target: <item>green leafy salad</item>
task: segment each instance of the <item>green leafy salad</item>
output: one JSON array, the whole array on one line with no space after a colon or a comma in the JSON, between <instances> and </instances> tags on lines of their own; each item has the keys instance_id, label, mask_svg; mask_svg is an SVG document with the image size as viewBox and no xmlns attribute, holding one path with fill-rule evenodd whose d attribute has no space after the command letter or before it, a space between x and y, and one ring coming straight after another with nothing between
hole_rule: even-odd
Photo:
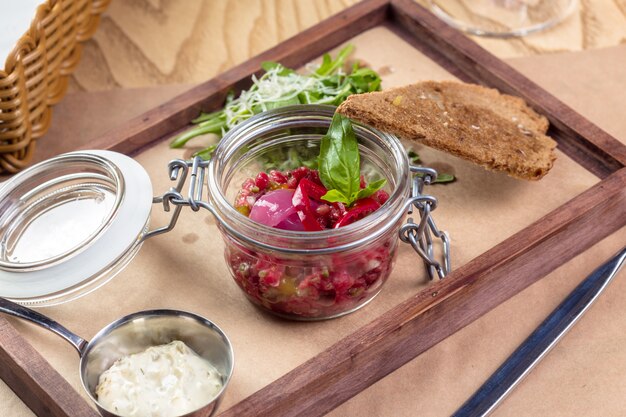
<instances>
[{"instance_id":1,"label":"green leafy salad","mask_svg":"<svg viewBox=\"0 0 626 417\"><path fill-rule=\"evenodd\" d=\"M334 60L328 53L324 55L321 65L315 69L309 68L303 75L276 62L265 62L262 67L266 72L260 77L252 77L253 84L249 90L242 91L237 99L232 93L228 95L223 109L212 113L203 113L191 122L197 125L175 137L170 145L173 149L181 147L194 137L205 134L212 133L220 137L239 123L261 112L279 107L297 104L321 104L338 105L350 95L380 90L381 78L375 71L355 63L349 72L344 71L346 60L353 50L353 45L348 45L339 52ZM210 158L215 147L214 145L197 153L204 158Z\"/></svg>"},{"instance_id":2,"label":"green leafy salad","mask_svg":"<svg viewBox=\"0 0 626 417\"><path fill-rule=\"evenodd\" d=\"M356 62L346 71L347 60L354 48L351 44L341 49L334 59L328 54L324 54L320 65L316 67L309 65L302 74L275 62L266 62L261 66L265 72L261 77L252 76L252 86L247 90L242 91L237 98L232 91L228 95L223 109L209 113L202 113L192 121L194 126L175 137L169 145L173 148L179 148L195 137L207 134L213 134L220 138L227 132L238 124L261 112L284 106L303 104L326 104L338 106L350 95L377 91L381 90L381 78L377 72ZM333 176L334 182L325 200L349 204L374 192L382 186L378 181L368 185L367 189L359 189L358 172L350 172L359 169L358 150L355 140L344 143L342 138L349 137L353 129L346 130L351 123L346 119L340 123L334 122L322 145L319 169L321 177L331 178L330 173L326 173L331 165L345 167L346 172ZM318 168L318 155L303 155L292 149L287 152L276 149L265 156L264 167L284 171L303 166L313 169ZM212 145L195 153L204 159L210 159L217 145ZM452 182L455 176L448 174L440 174L435 182ZM408 156L413 163L419 162L419 156L411 150Z\"/></svg>"}]
</instances>

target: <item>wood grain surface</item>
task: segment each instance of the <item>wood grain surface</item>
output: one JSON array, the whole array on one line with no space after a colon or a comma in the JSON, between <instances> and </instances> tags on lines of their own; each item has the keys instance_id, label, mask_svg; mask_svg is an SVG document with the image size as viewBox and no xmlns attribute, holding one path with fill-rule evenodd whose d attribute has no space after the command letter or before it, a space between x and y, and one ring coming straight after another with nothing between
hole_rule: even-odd
<instances>
[{"instance_id":1,"label":"wood grain surface","mask_svg":"<svg viewBox=\"0 0 626 417\"><path fill-rule=\"evenodd\" d=\"M356 0L113 0L93 39L87 42L83 50L80 64L70 81L70 91L95 91L178 83L190 84L204 81L246 60L357 2ZM598 48L626 43L626 0L579 0L579 6L574 15L553 29L520 39L502 40L472 37L482 46L501 58L514 57ZM425 4L427 0L418 0L418 3Z\"/></svg>"}]
</instances>

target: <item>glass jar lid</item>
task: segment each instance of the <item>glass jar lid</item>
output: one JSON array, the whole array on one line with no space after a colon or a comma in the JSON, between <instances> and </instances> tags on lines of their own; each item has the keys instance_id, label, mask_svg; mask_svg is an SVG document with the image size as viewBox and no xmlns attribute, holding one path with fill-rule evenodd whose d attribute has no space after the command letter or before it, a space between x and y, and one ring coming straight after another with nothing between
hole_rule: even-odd
<instances>
[{"instance_id":1,"label":"glass jar lid","mask_svg":"<svg viewBox=\"0 0 626 417\"><path fill-rule=\"evenodd\" d=\"M122 269L138 250L147 226L152 203L152 186L146 171L133 159L118 153L107 151L85 151L65 154L40 163L17 175L0 185L0 296L25 304L50 305L71 300L98 288Z\"/></svg>"}]
</instances>

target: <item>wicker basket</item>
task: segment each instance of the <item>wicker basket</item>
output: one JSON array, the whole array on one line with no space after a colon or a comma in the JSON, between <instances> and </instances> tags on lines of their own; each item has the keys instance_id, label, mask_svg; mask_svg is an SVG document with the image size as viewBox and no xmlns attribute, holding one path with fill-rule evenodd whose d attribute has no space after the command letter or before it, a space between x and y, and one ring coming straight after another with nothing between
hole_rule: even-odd
<instances>
[{"instance_id":1,"label":"wicker basket","mask_svg":"<svg viewBox=\"0 0 626 417\"><path fill-rule=\"evenodd\" d=\"M38 7L30 28L20 39L6 60L4 71L0 70L0 174L10 174L15 173L27 166L32 157L36 142L48 129L51 119L51 106L60 101L67 87L67 76L72 73L79 61L82 42L90 38L95 31L99 22L100 15L106 8L110 0L47 0Z\"/></svg>"}]
</instances>

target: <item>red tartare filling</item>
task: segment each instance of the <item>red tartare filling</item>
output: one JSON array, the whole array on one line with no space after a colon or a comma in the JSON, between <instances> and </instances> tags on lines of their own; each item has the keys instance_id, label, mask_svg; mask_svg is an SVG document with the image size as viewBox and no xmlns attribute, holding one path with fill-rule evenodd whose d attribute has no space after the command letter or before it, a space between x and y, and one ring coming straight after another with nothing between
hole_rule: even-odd
<instances>
[{"instance_id":1,"label":"red tartare filling","mask_svg":"<svg viewBox=\"0 0 626 417\"><path fill-rule=\"evenodd\" d=\"M390 274L397 241L397 235L393 232L356 250L319 256L314 259L296 259L254 251L232 240L227 242L226 251L227 260L237 283L243 289L250 300L278 314L295 318L321 318L330 317L353 310L373 297ZM387 192L380 190L368 197L357 200L350 208L341 203L329 203L321 198L327 192L316 170L301 167L287 172L274 171L259 173L256 177L245 180L236 198L235 206L238 211L255 221L275 228L300 231L317 231L342 227L360 220L381 207L389 197ZM360 188L365 188L367 183L362 179Z\"/></svg>"},{"instance_id":2,"label":"red tartare filling","mask_svg":"<svg viewBox=\"0 0 626 417\"><path fill-rule=\"evenodd\" d=\"M357 200L349 209L341 202L331 203L322 199L327 191L320 179L318 171L303 167L288 172L272 171L268 174L264 172L259 173L255 179L249 178L243 184L236 198L235 207L241 213L262 224L280 229L295 230L317 231L345 226L363 218L378 209L390 197L385 190L379 190L369 197ZM361 188L365 188L366 184L362 177L361 182Z\"/></svg>"}]
</instances>

